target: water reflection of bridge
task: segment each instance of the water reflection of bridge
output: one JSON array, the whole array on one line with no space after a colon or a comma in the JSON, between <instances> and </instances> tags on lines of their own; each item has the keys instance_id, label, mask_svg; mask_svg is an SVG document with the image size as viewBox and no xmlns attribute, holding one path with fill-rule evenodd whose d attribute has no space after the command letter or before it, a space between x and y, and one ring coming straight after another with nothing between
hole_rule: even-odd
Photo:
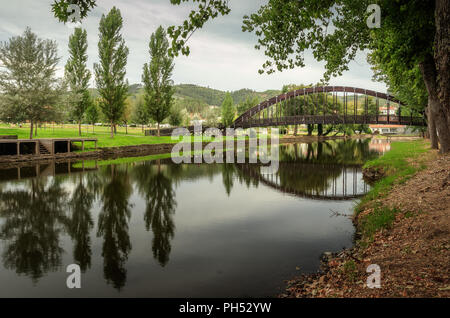
<instances>
[{"instance_id":1,"label":"water reflection of bridge","mask_svg":"<svg viewBox=\"0 0 450 318\"><path fill-rule=\"evenodd\" d=\"M368 185L363 181L361 167L357 166L347 166L327 164L285 163L280 162L280 167L278 173L274 174L263 174L259 165L239 164L237 166L240 171L252 179L256 179L263 184L284 193L305 198L319 200L352 200L361 197L368 192ZM326 172L326 175L315 174L318 170ZM313 177L315 182L310 182ZM293 179L298 179L294 183Z\"/></svg>"},{"instance_id":2,"label":"water reflection of bridge","mask_svg":"<svg viewBox=\"0 0 450 318\"><path fill-rule=\"evenodd\" d=\"M261 174L261 164L173 164L170 158L150 161L101 165L94 162L72 162L43 164L0 171L0 236L4 245L0 261L18 273L29 277L35 282L48 273L59 269L63 256L63 233L71 238L74 263L79 264L83 272L98 264L91 259L96 256L100 245L103 262L103 274L106 281L119 290L127 284L127 262L132 249L130 225L134 230L137 223L129 221L138 196L142 204L135 205L142 210L142 225L149 234L149 248L154 258L163 267L169 263L173 240L176 232L175 214L177 210L177 184L206 178L221 177L225 191L229 196L237 181L246 186L257 188L262 185L298 197L319 200L351 200L362 195L368 190L362 179L359 162L371 157L368 142L337 141L320 144L311 144L297 147L293 145L280 147L280 161L278 172L272 175ZM21 182L2 182L22 178Z\"/></svg>"}]
</instances>

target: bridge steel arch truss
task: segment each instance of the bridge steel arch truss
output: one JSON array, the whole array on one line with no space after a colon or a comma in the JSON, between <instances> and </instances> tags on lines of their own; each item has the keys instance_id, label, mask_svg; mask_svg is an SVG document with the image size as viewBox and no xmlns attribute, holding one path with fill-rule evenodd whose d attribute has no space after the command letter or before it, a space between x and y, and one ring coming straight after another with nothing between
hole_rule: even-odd
<instances>
[{"instance_id":1,"label":"bridge steel arch truss","mask_svg":"<svg viewBox=\"0 0 450 318\"><path fill-rule=\"evenodd\" d=\"M269 99L249 109L235 120L233 124L234 128L242 128L276 126L303 124L382 124L420 126L426 126L425 118L423 113L414 113L410 108L407 116L402 114L405 105L391 95L361 88L342 86L320 86L300 89L288 92ZM380 113L380 100L386 100L386 113ZM391 114L392 103L398 104L395 115ZM369 108L369 97L375 97L375 103ZM349 98L353 99L353 103L349 102Z\"/></svg>"}]
</instances>

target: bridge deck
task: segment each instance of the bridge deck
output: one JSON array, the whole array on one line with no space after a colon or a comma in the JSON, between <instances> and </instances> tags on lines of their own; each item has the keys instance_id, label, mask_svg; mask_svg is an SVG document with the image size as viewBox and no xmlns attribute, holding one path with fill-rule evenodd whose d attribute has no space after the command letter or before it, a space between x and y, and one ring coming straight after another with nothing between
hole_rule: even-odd
<instances>
[{"instance_id":1,"label":"bridge deck","mask_svg":"<svg viewBox=\"0 0 450 318\"><path fill-rule=\"evenodd\" d=\"M285 125L308 124L377 124L398 125L421 126L425 125L424 119L420 117L400 116L376 116L354 115L349 115L345 116L341 115L302 115L298 116L287 116L272 118L247 118L244 120L234 122L234 127L246 128L253 127L281 126Z\"/></svg>"}]
</instances>

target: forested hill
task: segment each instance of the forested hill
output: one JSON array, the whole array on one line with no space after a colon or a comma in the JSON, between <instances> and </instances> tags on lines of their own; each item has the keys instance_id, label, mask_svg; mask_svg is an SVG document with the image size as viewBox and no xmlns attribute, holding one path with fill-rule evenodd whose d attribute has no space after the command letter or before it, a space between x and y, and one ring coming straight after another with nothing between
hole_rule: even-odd
<instances>
[{"instance_id":1,"label":"forested hill","mask_svg":"<svg viewBox=\"0 0 450 318\"><path fill-rule=\"evenodd\" d=\"M191 84L179 84L175 86L175 97L181 99L195 100L208 105L215 106L221 106L227 92L211 88L199 86ZM249 97L251 98L256 97L261 101L268 99L281 93L281 90L269 90L262 92L258 92L248 89L241 89L236 91L230 92L232 96L234 103L237 104ZM129 90L130 95L137 95L142 92L142 84L131 84ZM90 89L91 92L95 97L99 95L95 89Z\"/></svg>"},{"instance_id":2,"label":"forested hill","mask_svg":"<svg viewBox=\"0 0 450 318\"><path fill-rule=\"evenodd\" d=\"M206 87L203 87L191 84L180 84L175 86L176 92L175 96L181 98L190 98L202 101L209 105L220 106L224 100L226 92L219 90ZM248 89L241 89L236 91L231 92L232 97L235 104L237 104L243 101L249 97L251 98L256 97L261 101L272 97L281 93L277 90L269 90L262 92L258 92Z\"/></svg>"}]
</instances>

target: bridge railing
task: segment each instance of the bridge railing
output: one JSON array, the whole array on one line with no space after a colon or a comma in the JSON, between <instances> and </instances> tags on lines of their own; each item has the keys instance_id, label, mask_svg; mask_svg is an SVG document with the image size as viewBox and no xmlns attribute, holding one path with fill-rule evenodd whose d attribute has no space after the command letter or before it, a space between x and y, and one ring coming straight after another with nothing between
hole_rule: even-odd
<instances>
[{"instance_id":1,"label":"bridge railing","mask_svg":"<svg viewBox=\"0 0 450 318\"><path fill-rule=\"evenodd\" d=\"M256 127L279 126L305 124L374 124L400 125L421 126L426 125L423 117L400 116L374 115L353 115L349 116L339 115L298 115L296 116L285 116L274 118L241 118L243 119L234 123L235 127L245 128Z\"/></svg>"},{"instance_id":2,"label":"bridge railing","mask_svg":"<svg viewBox=\"0 0 450 318\"><path fill-rule=\"evenodd\" d=\"M360 88L341 86L324 86L322 87L310 87L296 90L273 97L253 107L238 117L234 123L234 127L276 126L296 124L392 124L422 126L427 125L422 114L409 114L409 116L402 116L403 104L391 95ZM379 101L385 99L385 104ZM370 97L376 99L370 101Z\"/></svg>"}]
</instances>

